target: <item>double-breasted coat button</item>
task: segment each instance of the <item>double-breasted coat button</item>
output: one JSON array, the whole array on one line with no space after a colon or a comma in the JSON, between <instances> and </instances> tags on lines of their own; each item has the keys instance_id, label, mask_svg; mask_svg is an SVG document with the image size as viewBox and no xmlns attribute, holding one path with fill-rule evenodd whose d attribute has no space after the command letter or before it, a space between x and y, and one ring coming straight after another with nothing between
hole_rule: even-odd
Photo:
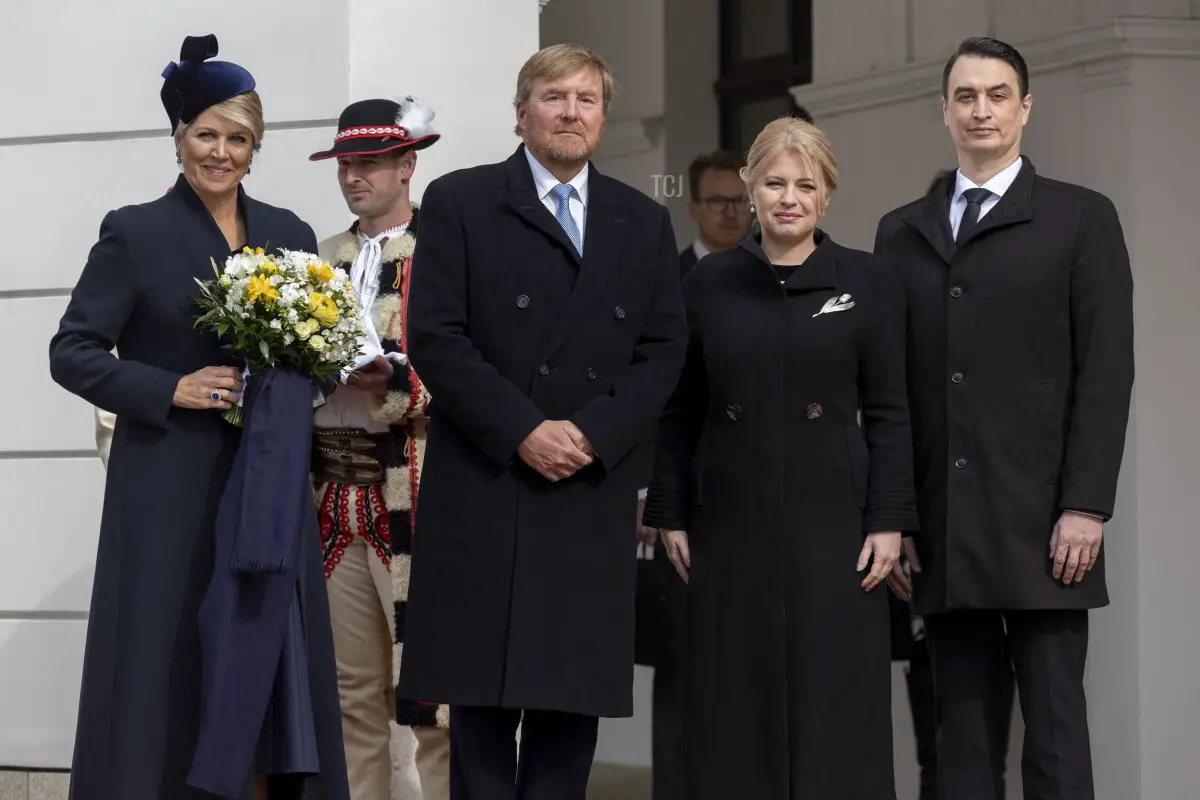
<instances>
[{"instance_id":1,"label":"double-breasted coat button","mask_svg":"<svg viewBox=\"0 0 1200 800\"><path fill-rule=\"evenodd\" d=\"M950 296L954 298L958 298L962 296L963 290L961 286L953 286L950 290Z\"/></svg>"},{"instance_id":2,"label":"double-breasted coat button","mask_svg":"<svg viewBox=\"0 0 1200 800\"><path fill-rule=\"evenodd\" d=\"M726 409L726 413L729 418L734 421L740 420L743 416L743 408L737 404L729 404Z\"/></svg>"},{"instance_id":3,"label":"double-breasted coat button","mask_svg":"<svg viewBox=\"0 0 1200 800\"><path fill-rule=\"evenodd\" d=\"M968 460L964 457L959 457L955 462L955 466L959 469L964 469L968 464Z\"/></svg>"},{"instance_id":4,"label":"double-breasted coat button","mask_svg":"<svg viewBox=\"0 0 1200 800\"><path fill-rule=\"evenodd\" d=\"M539 374L545 376L549 374L551 370L548 364L542 363L539 368Z\"/></svg>"},{"instance_id":5,"label":"double-breasted coat button","mask_svg":"<svg viewBox=\"0 0 1200 800\"><path fill-rule=\"evenodd\" d=\"M805 417L810 420L814 420L820 417L823 412L822 406L817 403L810 403L805 409Z\"/></svg>"},{"instance_id":6,"label":"double-breasted coat button","mask_svg":"<svg viewBox=\"0 0 1200 800\"><path fill-rule=\"evenodd\" d=\"M624 319L626 315L624 308L619 305L614 308L614 314L617 319Z\"/></svg>"},{"instance_id":7,"label":"double-breasted coat button","mask_svg":"<svg viewBox=\"0 0 1200 800\"><path fill-rule=\"evenodd\" d=\"M594 367L589 367L586 372L586 375L589 380L594 381L598 377L598 373Z\"/></svg>"},{"instance_id":8,"label":"double-breasted coat button","mask_svg":"<svg viewBox=\"0 0 1200 800\"><path fill-rule=\"evenodd\" d=\"M526 295L523 294L518 296L516 303L519 308L524 309L528 307L530 303L530 298Z\"/></svg>"},{"instance_id":9,"label":"double-breasted coat button","mask_svg":"<svg viewBox=\"0 0 1200 800\"><path fill-rule=\"evenodd\" d=\"M955 371L951 377L951 381L956 384L959 384L963 382L965 375L960 371Z\"/></svg>"}]
</instances>

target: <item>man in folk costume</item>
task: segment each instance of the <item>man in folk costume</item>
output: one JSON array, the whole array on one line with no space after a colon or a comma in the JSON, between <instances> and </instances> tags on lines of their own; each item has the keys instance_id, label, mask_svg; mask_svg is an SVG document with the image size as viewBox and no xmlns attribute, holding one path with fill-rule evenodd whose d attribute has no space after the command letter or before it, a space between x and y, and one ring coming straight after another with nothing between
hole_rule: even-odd
<instances>
[{"instance_id":1,"label":"man in folk costume","mask_svg":"<svg viewBox=\"0 0 1200 800\"><path fill-rule=\"evenodd\" d=\"M357 288L368 320L367 342L354 371L315 416L314 476L334 637L351 796L356 800L378 800L390 796L392 758L390 749L392 708L400 726L411 727L416 739L416 767L424 800L441 800L449 795L449 714L445 706L395 701L395 680L401 655L413 536L412 524L426 442L428 395L417 375L408 367L405 316L408 283L418 220L418 206L408 197L418 152L441 138L430 126L434 113L424 103L409 96L402 101L371 99L353 103L341 114L333 148L310 156L310 161L337 158L339 185L350 210L358 217L350 229L320 243L321 258L345 270Z\"/></svg>"}]
</instances>

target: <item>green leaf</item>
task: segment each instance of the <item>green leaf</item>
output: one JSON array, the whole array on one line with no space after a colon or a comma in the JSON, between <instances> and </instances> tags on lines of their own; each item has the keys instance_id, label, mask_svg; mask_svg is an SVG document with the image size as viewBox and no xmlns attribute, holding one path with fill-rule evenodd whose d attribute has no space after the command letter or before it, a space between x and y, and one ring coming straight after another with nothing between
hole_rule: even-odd
<instances>
[{"instance_id":1,"label":"green leaf","mask_svg":"<svg viewBox=\"0 0 1200 800\"><path fill-rule=\"evenodd\" d=\"M264 358L268 363L273 365L270 351L265 340L259 339L259 348Z\"/></svg>"}]
</instances>

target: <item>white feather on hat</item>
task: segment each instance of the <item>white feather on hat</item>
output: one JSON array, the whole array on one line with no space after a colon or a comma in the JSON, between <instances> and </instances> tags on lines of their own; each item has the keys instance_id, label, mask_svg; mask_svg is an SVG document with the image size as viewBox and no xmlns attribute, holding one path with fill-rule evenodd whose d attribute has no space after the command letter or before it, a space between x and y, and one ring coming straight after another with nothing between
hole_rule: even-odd
<instances>
[{"instance_id":1,"label":"white feather on hat","mask_svg":"<svg viewBox=\"0 0 1200 800\"><path fill-rule=\"evenodd\" d=\"M436 133L431 124L436 112L422 101L409 95L399 101L399 110L396 116L395 124L404 128L408 133L410 138L415 139Z\"/></svg>"}]
</instances>

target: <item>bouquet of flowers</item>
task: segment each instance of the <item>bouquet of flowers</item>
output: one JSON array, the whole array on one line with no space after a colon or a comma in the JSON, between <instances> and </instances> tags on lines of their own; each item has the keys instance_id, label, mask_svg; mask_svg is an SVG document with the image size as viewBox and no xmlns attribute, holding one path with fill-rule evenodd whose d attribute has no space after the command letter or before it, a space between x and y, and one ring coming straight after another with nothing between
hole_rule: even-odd
<instances>
[{"instance_id":1,"label":"bouquet of flowers","mask_svg":"<svg viewBox=\"0 0 1200 800\"><path fill-rule=\"evenodd\" d=\"M333 268L311 253L280 249L277 255L267 254L262 247L252 250L247 247L227 258L222 270L212 261L216 278L198 282L202 293L196 300L203 311L195 325L213 330L246 365L245 377L251 377L273 367L293 370L320 383L335 380L340 374L353 368L365 340L366 328L357 294L344 269ZM224 418L236 425L242 425L242 397L235 406L225 412Z\"/></svg>"}]
</instances>

